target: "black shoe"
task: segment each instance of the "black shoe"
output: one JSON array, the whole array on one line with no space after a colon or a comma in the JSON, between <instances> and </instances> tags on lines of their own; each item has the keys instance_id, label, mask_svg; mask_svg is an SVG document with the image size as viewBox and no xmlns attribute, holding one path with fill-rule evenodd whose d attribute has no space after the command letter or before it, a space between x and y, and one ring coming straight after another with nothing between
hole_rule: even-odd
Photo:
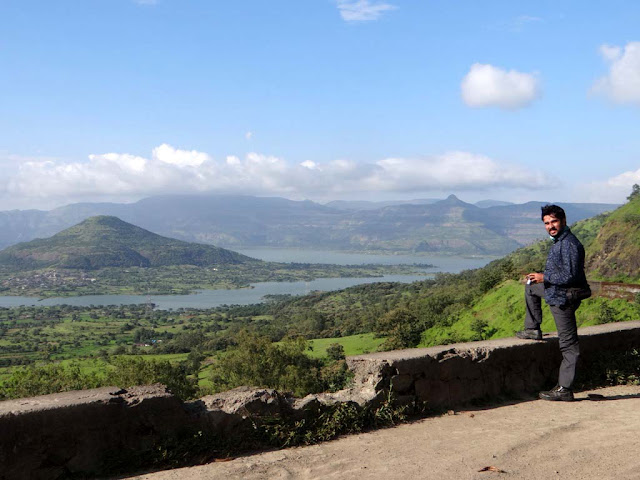
<instances>
[{"instance_id":1,"label":"black shoe","mask_svg":"<svg viewBox=\"0 0 640 480\"><path fill-rule=\"evenodd\" d=\"M537 329L526 329L521 331L517 331L515 334L516 337L520 339L531 340L542 340L542 334L541 330Z\"/></svg>"},{"instance_id":2,"label":"black shoe","mask_svg":"<svg viewBox=\"0 0 640 480\"><path fill-rule=\"evenodd\" d=\"M552 390L548 391L544 391L539 393L539 398L544 400L553 401L574 401L573 391L569 388L564 387L560 386L555 386Z\"/></svg>"}]
</instances>

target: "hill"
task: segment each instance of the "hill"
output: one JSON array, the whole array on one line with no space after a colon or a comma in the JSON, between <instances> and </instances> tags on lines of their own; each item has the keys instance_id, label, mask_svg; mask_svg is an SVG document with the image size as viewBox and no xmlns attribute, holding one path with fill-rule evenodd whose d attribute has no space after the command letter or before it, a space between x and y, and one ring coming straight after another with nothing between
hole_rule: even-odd
<instances>
[{"instance_id":1,"label":"hill","mask_svg":"<svg viewBox=\"0 0 640 480\"><path fill-rule=\"evenodd\" d=\"M36 269L50 267L82 269L98 269L108 267L153 267L175 265L191 265L203 267L217 265L242 264L259 261L232 251L213 246L190 243L161 236L111 216L94 216L49 238L33 240L10 247L0 252L0 265L20 269Z\"/></svg>"},{"instance_id":2,"label":"hill","mask_svg":"<svg viewBox=\"0 0 640 480\"><path fill-rule=\"evenodd\" d=\"M385 252L423 252L427 253L503 255L543 237L544 233L539 226L539 207L547 202L532 202L522 205L481 204L484 208L461 201L454 196L444 200L417 200L413 203L393 202L369 202L348 204L353 209L344 209L345 204L335 203L324 205L309 201L294 201L286 199L235 195L166 195L147 198L131 204L99 203L74 204L48 211L20 211L0 212L0 248L24 241L50 236L91 216L110 215L168 237L234 249L245 247L284 247ZM615 209L616 205L604 204L562 204L573 222Z\"/></svg>"}]
</instances>

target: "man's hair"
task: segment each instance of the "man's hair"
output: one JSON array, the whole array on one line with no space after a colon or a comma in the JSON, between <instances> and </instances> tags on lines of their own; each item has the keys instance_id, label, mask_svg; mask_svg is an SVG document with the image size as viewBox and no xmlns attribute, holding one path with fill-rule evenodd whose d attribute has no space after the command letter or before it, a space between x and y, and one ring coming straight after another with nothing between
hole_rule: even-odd
<instances>
[{"instance_id":1,"label":"man's hair","mask_svg":"<svg viewBox=\"0 0 640 480\"><path fill-rule=\"evenodd\" d=\"M544 217L548 215L552 216L560 220L566 220L566 215L564 210L560 207L556 205L550 204L541 207L541 219L544 220Z\"/></svg>"}]
</instances>

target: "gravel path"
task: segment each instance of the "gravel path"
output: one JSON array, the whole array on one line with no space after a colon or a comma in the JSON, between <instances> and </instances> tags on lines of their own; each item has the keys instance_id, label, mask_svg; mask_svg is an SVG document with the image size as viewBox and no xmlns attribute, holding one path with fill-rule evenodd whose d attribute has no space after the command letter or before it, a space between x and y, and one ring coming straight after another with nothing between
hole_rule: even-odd
<instances>
[{"instance_id":1,"label":"gravel path","mask_svg":"<svg viewBox=\"0 0 640 480\"><path fill-rule=\"evenodd\" d=\"M466 410L439 417L425 419L393 428L345 437L318 445L268 452L200 466L153 473L129 478L152 480L241 479L253 480L272 479L383 479L387 480L428 479L445 480L503 478L534 479L640 479L640 386L622 386L584 392L576 395L577 401L572 403L531 401L482 410ZM592 401L587 399L588 392L604 395L606 400ZM494 467L500 471L479 471L485 467Z\"/></svg>"}]
</instances>

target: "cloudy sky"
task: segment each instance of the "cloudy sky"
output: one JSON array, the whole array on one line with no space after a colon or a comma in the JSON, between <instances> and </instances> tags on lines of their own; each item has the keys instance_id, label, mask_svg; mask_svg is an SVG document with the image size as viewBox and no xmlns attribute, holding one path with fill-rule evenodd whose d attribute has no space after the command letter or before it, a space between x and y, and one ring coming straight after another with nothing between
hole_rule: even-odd
<instances>
[{"instance_id":1,"label":"cloudy sky","mask_svg":"<svg viewBox=\"0 0 640 480\"><path fill-rule=\"evenodd\" d=\"M452 192L465 200L622 202L640 178L640 1L597 1L541 0L537 2L458 0L2 0L0 12L0 210L53 207L78 201L131 201L157 194L199 192L253 194L317 200L443 198Z\"/></svg>"}]
</instances>

